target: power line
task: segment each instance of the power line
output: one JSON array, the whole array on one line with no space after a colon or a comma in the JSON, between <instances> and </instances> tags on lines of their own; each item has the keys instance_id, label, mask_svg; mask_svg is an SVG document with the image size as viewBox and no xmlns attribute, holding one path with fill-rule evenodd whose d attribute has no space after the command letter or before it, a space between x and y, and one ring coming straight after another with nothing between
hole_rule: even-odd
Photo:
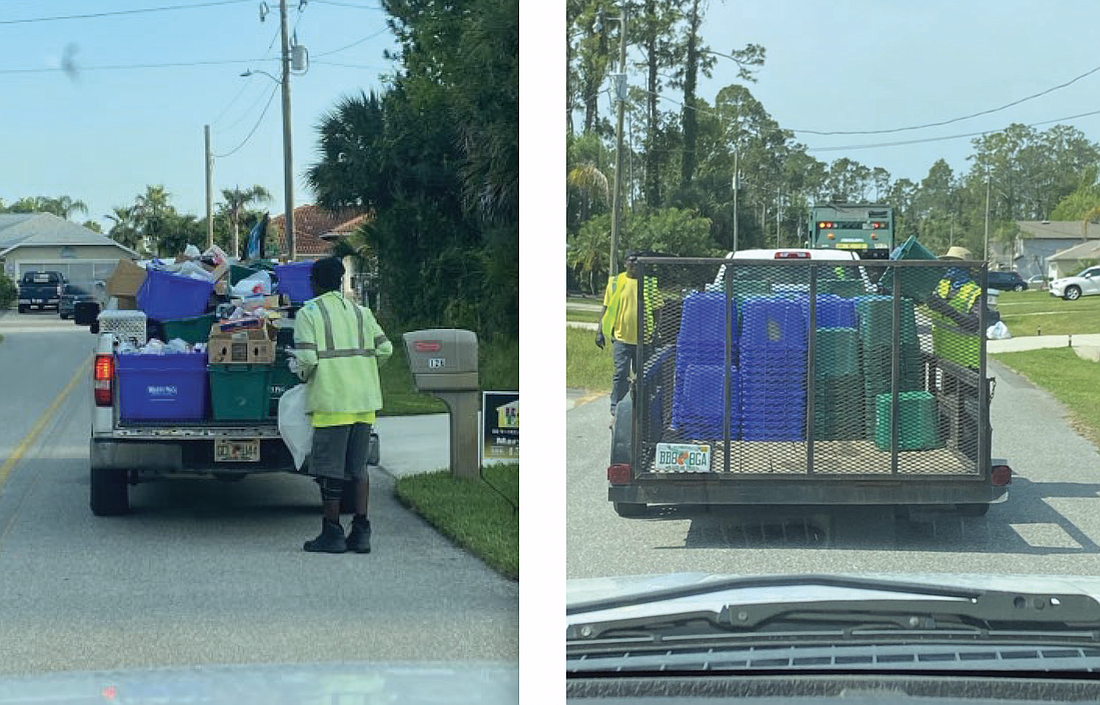
<instances>
[{"instance_id":1,"label":"power line","mask_svg":"<svg viewBox=\"0 0 1100 705\"><path fill-rule=\"evenodd\" d=\"M1100 71L1100 65L1066 82L998 107L943 121L898 128L879 130L851 131L822 131L791 128L791 132L826 136L831 135L865 135L884 134L923 129L946 125L1001 111L1045 95L1070 85L1088 76Z\"/></svg>"},{"instance_id":2,"label":"power line","mask_svg":"<svg viewBox=\"0 0 1100 705\"><path fill-rule=\"evenodd\" d=\"M368 10L382 10L383 8L379 6L366 6L348 3L336 2L332 0L314 0L315 3L321 4L345 7Z\"/></svg>"},{"instance_id":3,"label":"power line","mask_svg":"<svg viewBox=\"0 0 1100 705\"><path fill-rule=\"evenodd\" d=\"M985 131L939 137L885 143L812 148L807 148L807 151L820 152L864 149L926 143L981 136L999 132L1002 130L987 130ZM1025 125L1027 127L1035 127L1079 118L1092 116L1100 114L1100 109L1075 115L1035 122Z\"/></svg>"},{"instance_id":4,"label":"power line","mask_svg":"<svg viewBox=\"0 0 1100 705\"><path fill-rule=\"evenodd\" d=\"M105 70L117 70L188 67L248 63L255 63L263 61L262 59L242 59L240 60L224 60L208 61L176 62L152 64L111 65L95 66L77 66L75 72ZM0 69L0 74L21 74L58 72L66 70L60 67L55 68L13 69Z\"/></svg>"},{"instance_id":5,"label":"power line","mask_svg":"<svg viewBox=\"0 0 1100 705\"><path fill-rule=\"evenodd\" d=\"M343 47L333 50L317 54L317 57L321 57L326 56L340 52L358 45L371 39L375 38L388 31L388 26L376 32L371 34Z\"/></svg>"},{"instance_id":6,"label":"power line","mask_svg":"<svg viewBox=\"0 0 1100 705\"><path fill-rule=\"evenodd\" d=\"M280 85L276 84L272 91L267 104L256 123L245 139L232 150L224 154L214 155L215 158L224 158L230 156L242 148L252 137L260 125Z\"/></svg>"},{"instance_id":7,"label":"power line","mask_svg":"<svg viewBox=\"0 0 1100 705\"><path fill-rule=\"evenodd\" d=\"M325 61L313 61L312 63L323 65L328 65L349 68L368 70L384 70L389 67L366 65L359 65Z\"/></svg>"},{"instance_id":8,"label":"power line","mask_svg":"<svg viewBox=\"0 0 1100 705\"><path fill-rule=\"evenodd\" d=\"M180 5L113 11L75 15L57 16L8 20L0 20L0 25L8 25L80 19L86 19L169 11L235 4L241 4L253 0L220 0L216 1L187 5Z\"/></svg>"},{"instance_id":9,"label":"power line","mask_svg":"<svg viewBox=\"0 0 1100 705\"><path fill-rule=\"evenodd\" d=\"M226 114L229 110L243 94L251 82L252 76L249 76L235 96L219 114L211 124L212 126L218 123ZM277 26L263 58L263 61L267 59L274 44L280 33L280 30Z\"/></svg>"}]
</instances>

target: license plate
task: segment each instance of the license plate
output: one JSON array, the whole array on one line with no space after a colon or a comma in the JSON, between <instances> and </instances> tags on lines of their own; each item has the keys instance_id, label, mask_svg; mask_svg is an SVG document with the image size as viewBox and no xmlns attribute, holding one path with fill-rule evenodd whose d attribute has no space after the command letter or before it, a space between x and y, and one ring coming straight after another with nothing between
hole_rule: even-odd
<instances>
[{"instance_id":1,"label":"license plate","mask_svg":"<svg viewBox=\"0 0 1100 705\"><path fill-rule=\"evenodd\" d=\"M710 472L711 456L711 446L707 444L682 444L658 443L656 450L656 472L675 473L699 473Z\"/></svg>"},{"instance_id":2,"label":"license plate","mask_svg":"<svg viewBox=\"0 0 1100 705\"><path fill-rule=\"evenodd\" d=\"M868 246L867 243L859 242L841 242L836 245L836 249L867 249Z\"/></svg>"},{"instance_id":3,"label":"license plate","mask_svg":"<svg viewBox=\"0 0 1100 705\"><path fill-rule=\"evenodd\" d=\"M214 462L258 462L260 458L260 439L240 440L233 440L217 439L215 443Z\"/></svg>"}]
</instances>

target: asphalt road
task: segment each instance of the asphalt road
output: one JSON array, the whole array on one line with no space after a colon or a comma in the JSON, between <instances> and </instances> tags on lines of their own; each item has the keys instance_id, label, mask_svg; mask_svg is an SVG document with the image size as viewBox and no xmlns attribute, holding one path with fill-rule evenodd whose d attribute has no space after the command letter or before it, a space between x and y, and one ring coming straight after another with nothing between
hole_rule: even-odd
<instances>
[{"instance_id":1,"label":"asphalt road","mask_svg":"<svg viewBox=\"0 0 1100 705\"><path fill-rule=\"evenodd\" d=\"M620 519L607 500L606 469L610 443L609 418L606 396L584 398L576 390L567 395L567 576L575 578L698 572L748 575L822 572L1096 574L1100 547L1100 456L1093 445L1076 434L1065 421L1065 409L1048 394L994 362L991 372L999 379L992 404L993 456L1008 458L1015 474L1007 502L993 506L984 518L927 515L915 521L897 519L892 511L870 508L811 510L792 508L762 511L719 510L690 516L676 509L656 510L644 519Z\"/></svg>"},{"instance_id":2,"label":"asphalt road","mask_svg":"<svg viewBox=\"0 0 1100 705\"><path fill-rule=\"evenodd\" d=\"M33 443L23 442L92 351L94 336L52 314L21 316L11 312L0 317L0 473L8 466L7 478L0 477L0 673L254 663L307 663L345 661L515 661L518 657L518 584L502 578L444 538L393 499L393 478L372 470L371 520L374 531L372 554L317 555L302 552L301 542L316 535L320 527L317 487L307 478L288 475L256 476L232 485L205 478L146 484L131 489L132 514L116 518L95 518L88 509L89 368L84 368L70 394L49 413ZM12 466L13 451L22 457Z\"/></svg>"}]
</instances>

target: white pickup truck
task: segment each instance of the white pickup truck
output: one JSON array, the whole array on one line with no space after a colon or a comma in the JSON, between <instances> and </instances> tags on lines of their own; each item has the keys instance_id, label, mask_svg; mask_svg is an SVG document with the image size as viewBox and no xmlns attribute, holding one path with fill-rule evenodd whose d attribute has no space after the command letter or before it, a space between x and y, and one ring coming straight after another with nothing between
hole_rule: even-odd
<instances>
[{"instance_id":1,"label":"white pickup truck","mask_svg":"<svg viewBox=\"0 0 1100 705\"><path fill-rule=\"evenodd\" d=\"M256 421L177 420L126 420L134 416L122 409L116 336L112 333L101 333L96 346L93 369L92 423L90 441L90 508L96 516L120 515L129 512L129 487L138 483L177 477L210 476L222 481L239 481L252 473L297 472L290 453L280 435L275 416ZM342 503L350 508L354 498L349 492ZM174 394L183 392L169 383L166 392ZM205 395L208 391L191 389L187 393ZM207 384L205 376L200 376L203 385ZM179 384L189 383L181 377Z\"/></svg>"}]
</instances>

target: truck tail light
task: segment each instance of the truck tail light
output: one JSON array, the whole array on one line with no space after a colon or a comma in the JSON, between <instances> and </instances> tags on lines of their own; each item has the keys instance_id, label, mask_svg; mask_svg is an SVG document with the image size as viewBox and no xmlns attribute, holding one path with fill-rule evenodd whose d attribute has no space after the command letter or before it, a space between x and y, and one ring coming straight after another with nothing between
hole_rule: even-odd
<instances>
[{"instance_id":1,"label":"truck tail light","mask_svg":"<svg viewBox=\"0 0 1100 705\"><path fill-rule=\"evenodd\" d=\"M780 251L775 253L774 258L777 259L810 259L810 253L806 251Z\"/></svg>"},{"instance_id":2,"label":"truck tail light","mask_svg":"<svg viewBox=\"0 0 1100 705\"><path fill-rule=\"evenodd\" d=\"M94 363L93 380L94 398L96 406L100 407L111 406L113 402L114 355L96 355Z\"/></svg>"},{"instance_id":3,"label":"truck tail light","mask_svg":"<svg viewBox=\"0 0 1100 705\"><path fill-rule=\"evenodd\" d=\"M994 486L1005 486L1011 484L1011 478L1012 472L1010 466L1006 465L997 465L992 468L991 481Z\"/></svg>"},{"instance_id":4,"label":"truck tail light","mask_svg":"<svg viewBox=\"0 0 1100 705\"><path fill-rule=\"evenodd\" d=\"M633 479L632 475L631 464L622 463L620 464L614 464L609 466L607 472L608 481L612 484L629 484Z\"/></svg>"}]
</instances>

